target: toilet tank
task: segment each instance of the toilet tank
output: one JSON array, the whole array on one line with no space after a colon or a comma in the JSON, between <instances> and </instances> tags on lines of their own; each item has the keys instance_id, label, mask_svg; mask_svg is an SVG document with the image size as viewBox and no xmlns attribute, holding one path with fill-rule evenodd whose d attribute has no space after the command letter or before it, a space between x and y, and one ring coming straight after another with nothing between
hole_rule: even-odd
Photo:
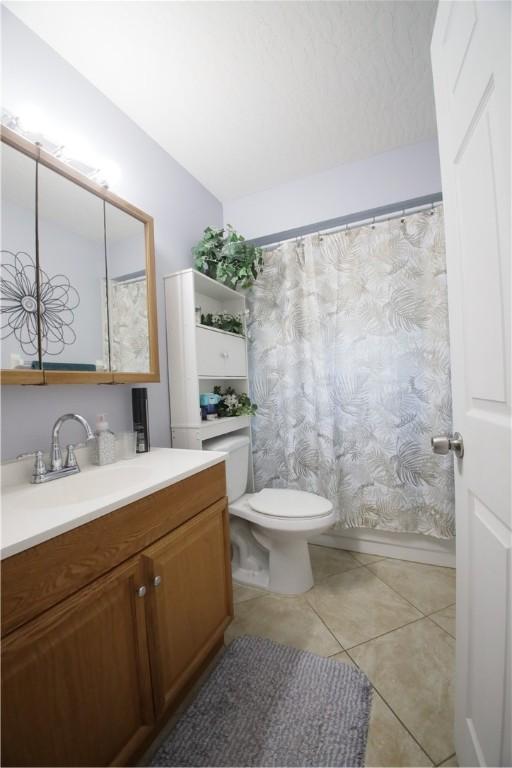
<instances>
[{"instance_id":1,"label":"toilet tank","mask_svg":"<svg viewBox=\"0 0 512 768\"><path fill-rule=\"evenodd\" d=\"M246 492L248 477L250 440L246 435L239 436L225 436L211 439L203 443L203 450L207 450L227 452L226 463L227 492L229 502L232 502L239 498Z\"/></svg>"}]
</instances>

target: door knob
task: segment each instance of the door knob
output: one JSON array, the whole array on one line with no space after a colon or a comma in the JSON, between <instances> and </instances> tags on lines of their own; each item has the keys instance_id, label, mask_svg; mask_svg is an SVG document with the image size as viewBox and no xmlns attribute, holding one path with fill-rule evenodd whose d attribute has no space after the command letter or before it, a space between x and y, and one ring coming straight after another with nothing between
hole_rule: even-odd
<instances>
[{"instance_id":1,"label":"door knob","mask_svg":"<svg viewBox=\"0 0 512 768\"><path fill-rule=\"evenodd\" d=\"M144 586L140 586L136 591L137 596L142 598L143 597L145 596L146 592L146 587Z\"/></svg>"},{"instance_id":2,"label":"door knob","mask_svg":"<svg viewBox=\"0 0 512 768\"><path fill-rule=\"evenodd\" d=\"M462 458L464 454L464 445L462 436L457 432L455 432L452 437L447 435L435 436L431 438L431 444L433 452L437 454L446 455L451 450L458 458Z\"/></svg>"},{"instance_id":3,"label":"door knob","mask_svg":"<svg viewBox=\"0 0 512 768\"><path fill-rule=\"evenodd\" d=\"M153 580L153 584L155 588L156 587L160 586L161 582L161 577L162 576L156 575Z\"/></svg>"}]
</instances>

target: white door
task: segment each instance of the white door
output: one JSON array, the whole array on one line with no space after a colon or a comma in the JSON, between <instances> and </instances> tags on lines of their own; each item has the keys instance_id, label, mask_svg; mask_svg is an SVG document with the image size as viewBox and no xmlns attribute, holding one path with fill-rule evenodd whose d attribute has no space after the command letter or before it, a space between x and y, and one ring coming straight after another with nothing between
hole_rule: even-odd
<instances>
[{"instance_id":1,"label":"white door","mask_svg":"<svg viewBox=\"0 0 512 768\"><path fill-rule=\"evenodd\" d=\"M512 766L511 727L511 519L511 254L510 139L511 82L510 75L511 7L510 2L443 2L439 3L432 43L432 56L445 212L454 413L454 429L462 434L466 455L461 459L455 457L457 549L457 643L455 737L459 766Z\"/></svg>"}]
</instances>

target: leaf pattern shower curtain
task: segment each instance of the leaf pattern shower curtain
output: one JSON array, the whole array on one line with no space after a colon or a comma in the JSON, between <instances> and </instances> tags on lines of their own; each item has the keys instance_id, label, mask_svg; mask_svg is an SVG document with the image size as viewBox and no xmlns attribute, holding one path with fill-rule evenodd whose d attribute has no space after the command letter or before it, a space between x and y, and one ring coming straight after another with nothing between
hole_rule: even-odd
<instances>
[{"instance_id":1,"label":"leaf pattern shower curtain","mask_svg":"<svg viewBox=\"0 0 512 768\"><path fill-rule=\"evenodd\" d=\"M248 294L249 317L248 328L252 383L251 396L259 407L253 422L253 444L256 487L289 487L315 492L331 499L338 514L338 528L358 526L448 538L454 535L453 457L433 456L430 447L431 434L451 432L450 364L443 218L442 207L408 216L329 235L305 237L301 242L288 242L265 254L264 270Z\"/></svg>"}]
</instances>

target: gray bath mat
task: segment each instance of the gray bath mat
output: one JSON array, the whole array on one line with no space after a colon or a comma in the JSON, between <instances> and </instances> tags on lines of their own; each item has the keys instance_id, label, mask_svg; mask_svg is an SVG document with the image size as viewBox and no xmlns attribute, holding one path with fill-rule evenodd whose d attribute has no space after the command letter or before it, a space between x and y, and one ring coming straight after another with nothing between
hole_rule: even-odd
<instances>
[{"instance_id":1,"label":"gray bath mat","mask_svg":"<svg viewBox=\"0 0 512 768\"><path fill-rule=\"evenodd\" d=\"M363 673L348 665L257 637L243 636L232 642L188 709L151 762L155 766L363 766L371 702L371 685Z\"/></svg>"}]
</instances>

